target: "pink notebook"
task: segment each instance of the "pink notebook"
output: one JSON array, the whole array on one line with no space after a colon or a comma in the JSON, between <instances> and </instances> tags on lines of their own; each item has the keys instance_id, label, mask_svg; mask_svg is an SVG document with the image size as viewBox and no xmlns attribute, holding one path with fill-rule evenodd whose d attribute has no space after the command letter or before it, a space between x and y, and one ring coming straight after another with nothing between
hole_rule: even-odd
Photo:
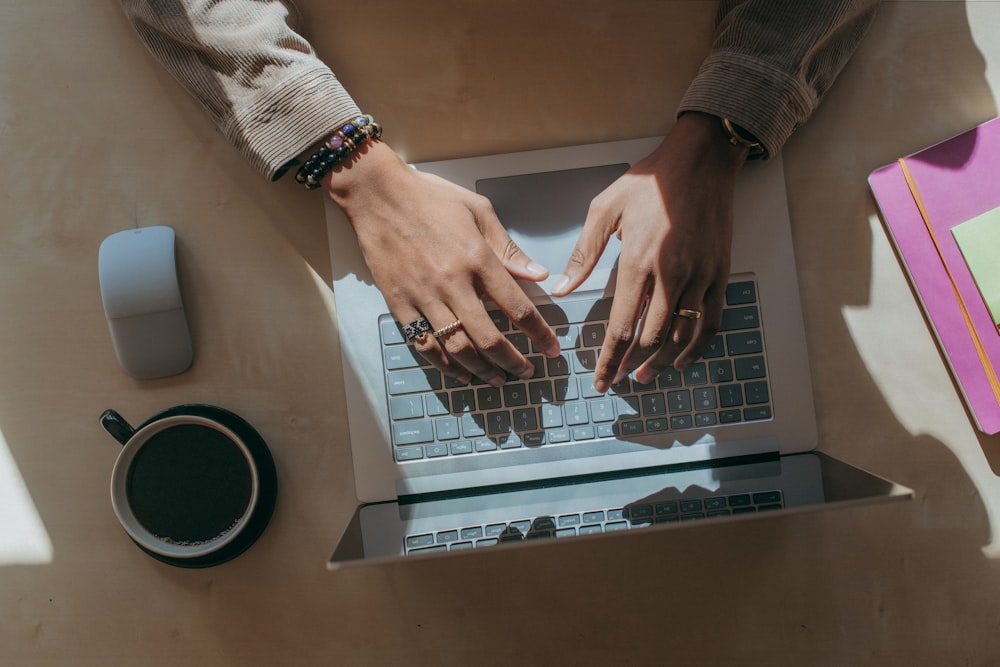
<instances>
[{"instance_id":1,"label":"pink notebook","mask_svg":"<svg viewBox=\"0 0 1000 667\"><path fill-rule=\"evenodd\" d=\"M970 130L873 172L868 179L884 222L977 427L988 435L1000 432L1000 397L996 377L1000 369L1000 335L976 282L951 231L955 227L1000 206L1000 119L995 119ZM1000 263L1000 247L996 259Z\"/></svg>"}]
</instances>

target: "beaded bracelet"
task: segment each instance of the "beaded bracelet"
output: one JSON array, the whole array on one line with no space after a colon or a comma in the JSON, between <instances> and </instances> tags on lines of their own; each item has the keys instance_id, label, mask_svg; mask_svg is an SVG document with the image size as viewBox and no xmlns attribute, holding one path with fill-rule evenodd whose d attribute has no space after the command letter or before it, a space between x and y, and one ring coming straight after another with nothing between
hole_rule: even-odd
<instances>
[{"instance_id":1,"label":"beaded bracelet","mask_svg":"<svg viewBox=\"0 0 1000 667\"><path fill-rule=\"evenodd\" d=\"M344 125L325 140L323 145L300 166L295 177L296 181L309 189L317 189L322 179L328 172L354 153L365 141L380 139L383 130L370 114L358 117Z\"/></svg>"}]
</instances>

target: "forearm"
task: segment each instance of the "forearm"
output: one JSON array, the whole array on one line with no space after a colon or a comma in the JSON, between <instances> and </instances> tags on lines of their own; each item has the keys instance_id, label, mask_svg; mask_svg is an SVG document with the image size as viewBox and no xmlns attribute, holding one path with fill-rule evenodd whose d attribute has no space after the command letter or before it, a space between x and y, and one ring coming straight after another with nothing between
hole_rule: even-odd
<instances>
[{"instance_id":1,"label":"forearm","mask_svg":"<svg viewBox=\"0 0 1000 667\"><path fill-rule=\"evenodd\" d=\"M827 0L805 2L801 0L723 0L720 6L712 49L684 97L678 112L700 111L728 118L754 135L772 155L779 152L792 132L811 115L857 47L872 22L879 0Z\"/></svg>"},{"instance_id":2,"label":"forearm","mask_svg":"<svg viewBox=\"0 0 1000 667\"><path fill-rule=\"evenodd\" d=\"M329 68L319 61L309 43L288 25L288 8L278 0L225 0L216 3L205 0L121 0L128 18L150 51L207 110L214 122L258 172L272 179L280 175L285 165L317 141L361 112Z\"/></svg>"}]
</instances>

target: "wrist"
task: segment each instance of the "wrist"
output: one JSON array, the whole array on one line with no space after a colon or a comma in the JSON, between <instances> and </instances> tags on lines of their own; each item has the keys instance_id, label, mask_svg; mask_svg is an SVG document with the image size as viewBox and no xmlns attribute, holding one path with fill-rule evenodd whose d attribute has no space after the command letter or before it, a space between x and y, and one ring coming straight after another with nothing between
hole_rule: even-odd
<instances>
[{"instance_id":1,"label":"wrist","mask_svg":"<svg viewBox=\"0 0 1000 667\"><path fill-rule=\"evenodd\" d=\"M707 113L692 111L680 115L670 135L680 135L683 143L691 153L698 156L702 160L713 164L717 167L736 174L750 155L750 149L746 142L734 142L721 118Z\"/></svg>"}]
</instances>

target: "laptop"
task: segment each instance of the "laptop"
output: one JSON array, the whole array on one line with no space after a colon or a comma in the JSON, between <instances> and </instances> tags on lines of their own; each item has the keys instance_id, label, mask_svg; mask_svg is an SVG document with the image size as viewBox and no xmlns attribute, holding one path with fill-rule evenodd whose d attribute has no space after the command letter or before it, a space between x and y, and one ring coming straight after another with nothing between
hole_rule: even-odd
<instances>
[{"instance_id":1,"label":"laptop","mask_svg":"<svg viewBox=\"0 0 1000 667\"><path fill-rule=\"evenodd\" d=\"M670 368L646 386L629 378L600 395L592 387L592 371L613 299L620 242L613 238L595 271L573 294L558 299L550 294L551 280L521 285L560 337L561 356L545 360L491 303L484 303L498 327L537 366L534 377L495 388L483 383L460 385L439 373L407 344L366 267L351 228L339 209L328 201L326 208L358 509L328 560L329 569L385 559L447 556L543 544L563 538L604 539L639 528L653 530L682 526L698 520L733 521L783 511L910 497L908 489L815 451L818 438L781 158L746 164L737 182L731 275L721 330L704 357L681 373ZM659 137L431 162L413 166L488 196L515 243L554 275L560 273L581 230L591 199L659 144Z\"/></svg>"}]
</instances>

